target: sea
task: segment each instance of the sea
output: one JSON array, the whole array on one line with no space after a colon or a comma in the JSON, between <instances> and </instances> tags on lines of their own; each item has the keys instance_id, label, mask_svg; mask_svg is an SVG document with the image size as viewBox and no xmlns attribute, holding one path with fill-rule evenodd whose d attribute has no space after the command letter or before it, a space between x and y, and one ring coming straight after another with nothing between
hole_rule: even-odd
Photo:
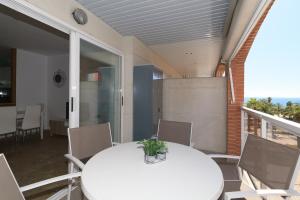
<instances>
[{"instance_id":1,"label":"sea","mask_svg":"<svg viewBox=\"0 0 300 200\"><path fill-rule=\"evenodd\" d=\"M277 97L271 97L272 99L272 103L276 104L278 103L282 105L286 105L287 102L290 101L293 103L297 103L300 104L300 98L295 98L297 97L293 98ZM269 97L245 97L244 100L245 104L250 98L262 99L265 99Z\"/></svg>"}]
</instances>

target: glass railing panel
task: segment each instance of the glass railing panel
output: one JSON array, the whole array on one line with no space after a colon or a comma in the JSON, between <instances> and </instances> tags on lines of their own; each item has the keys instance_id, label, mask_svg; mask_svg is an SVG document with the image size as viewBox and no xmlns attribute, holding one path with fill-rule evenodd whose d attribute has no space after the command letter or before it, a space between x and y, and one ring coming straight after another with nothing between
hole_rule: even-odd
<instances>
[{"instance_id":1,"label":"glass railing panel","mask_svg":"<svg viewBox=\"0 0 300 200\"><path fill-rule=\"evenodd\" d=\"M297 140L297 136L294 135L289 132L289 131L277 126L273 126L272 124L268 123L267 130L267 139L281 144L286 145L293 148L298 148Z\"/></svg>"},{"instance_id":2,"label":"glass railing panel","mask_svg":"<svg viewBox=\"0 0 300 200\"><path fill-rule=\"evenodd\" d=\"M245 131L246 129L247 133L259 136L261 136L261 119L260 119L253 115L251 115L247 114L249 115L245 118L244 122L245 126Z\"/></svg>"}]
</instances>

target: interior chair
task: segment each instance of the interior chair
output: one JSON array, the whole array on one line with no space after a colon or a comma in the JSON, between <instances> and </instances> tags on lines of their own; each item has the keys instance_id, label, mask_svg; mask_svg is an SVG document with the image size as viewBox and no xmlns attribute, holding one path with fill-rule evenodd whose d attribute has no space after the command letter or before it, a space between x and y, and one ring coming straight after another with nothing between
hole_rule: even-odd
<instances>
[{"instance_id":1,"label":"interior chair","mask_svg":"<svg viewBox=\"0 0 300 200\"><path fill-rule=\"evenodd\" d=\"M69 161L69 167L70 173L84 169L84 164L88 159L96 154L101 151L105 149L113 146L112 138L111 133L110 123L104 123L102 124L90 125L77 128L69 128L68 130L69 150L69 154L64 155ZM71 196L72 185L69 185L69 199ZM72 184L76 186L76 183Z\"/></svg>"},{"instance_id":2,"label":"interior chair","mask_svg":"<svg viewBox=\"0 0 300 200\"><path fill-rule=\"evenodd\" d=\"M64 175L49 179L32 184L26 186L20 187L19 186L10 168L4 155L0 153L0 192L1 196L0 197L1 199L10 200L25 200L23 193L23 192L27 191L47 185L53 183L61 181L68 180L72 178L76 178L81 176L80 172ZM54 199L56 198L51 198Z\"/></svg>"},{"instance_id":3,"label":"interior chair","mask_svg":"<svg viewBox=\"0 0 300 200\"><path fill-rule=\"evenodd\" d=\"M9 134L14 134L16 138L16 107L14 106L10 106L8 107L0 107L0 136L5 136Z\"/></svg>"},{"instance_id":4,"label":"interior chair","mask_svg":"<svg viewBox=\"0 0 300 200\"><path fill-rule=\"evenodd\" d=\"M233 159L238 160L237 165L223 164L219 164L225 180L224 183L224 189L222 197L220 199L230 200L231 199L244 199L250 197L257 197L264 198L272 196L283 197L299 196L300 194L294 190L295 182L298 174L300 163L299 157L300 153L300 149L292 148L254 135L248 134L241 156L219 155L208 155L214 159ZM249 189L245 191L241 191L242 177ZM258 188L254 181L254 178L262 183L266 189ZM239 173L234 173L235 169ZM236 174L238 174L238 179L236 179Z\"/></svg>"},{"instance_id":5,"label":"interior chair","mask_svg":"<svg viewBox=\"0 0 300 200\"><path fill-rule=\"evenodd\" d=\"M24 141L25 135L32 132L32 131L36 131L36 132L40 131L41 125L41 105L27 105L26 108L24 118L22 122L21 127L18 128L18 131L22 134L23 138L23 142Z\"/></svg>"},{"instance_id":6,"label":"interior chair","mask_svg":"<svg viewBox=\"0 0 300 200\"><path fill-rule=\"evenodd\" d=\"M158 124L157 137L160 140L177 143L189 146L191 145L192 129L192 123L188 122L181 122L162 120L160 119Z\"/></svg>"}]
</instances>

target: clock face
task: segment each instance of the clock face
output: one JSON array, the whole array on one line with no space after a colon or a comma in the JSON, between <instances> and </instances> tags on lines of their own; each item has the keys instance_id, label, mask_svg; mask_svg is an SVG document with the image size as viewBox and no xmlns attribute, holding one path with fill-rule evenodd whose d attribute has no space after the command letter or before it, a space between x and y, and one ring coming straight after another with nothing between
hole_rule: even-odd
<instances>
[{"instance_id":1,"label":"clock face","mask_svg":"<svg viewBox=\"0 0 300 200\"><path fill-rule=\"evenodd\" d=\"M59 69L58 71L57 69L56 73L55 71L53 77L53 81L56 87L60 88L61 87L65 84L66 79L66 75L65 72Z\"/></svg>"},{"instance_id":2,"label":"clock face","mask_svg":"<svg viewBox=\"0 0 300 200\"><path fill-rule=\"evenodd\" d=\"M54 79L56 83L60 83L62 80L62 76L60 74L56 74L54 77Z\"/></svg>"}]
</instances>

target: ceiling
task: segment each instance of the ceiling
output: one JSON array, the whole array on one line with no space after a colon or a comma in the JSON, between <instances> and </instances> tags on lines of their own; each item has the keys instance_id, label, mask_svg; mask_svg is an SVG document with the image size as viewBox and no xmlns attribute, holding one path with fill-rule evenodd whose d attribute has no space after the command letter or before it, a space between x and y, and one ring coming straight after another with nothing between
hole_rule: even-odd
<instances>
[{"instance_id":1,"label":"ceiling","mask_svg":"<svg viewBox=\"0 0 300 200\"><path fill-rule=\"evenodd\" d=\"M124 36L135 36L141 40L146 44L150 45L175 42L192 40L211 37L222 37L226 28L226 20L228 15L231 11L234 0L142 0L76 0L92 12L117 31Z\"/></svg>"},{"instance_id":2,"label":"ceiling","mask_svg":"<svg viewBox=\"0 0 300 200\"><path fill-rule=\"evenodd\" d=\"M222 39L213 38L215 39L202 39L190 41L173 43L171 44L166 44L154 45L150 47L164 58L169 63L174 67L176 71L184 75L195 77L195 76L200 77L210 77L212 76L221 56L221 51L223 43Z\"/></svg>"},{"instance_id":3,"label":"ceiling","mask_svg":"<svg viewBox=\"0 0 300 200\"><path fill-rule=\"evenodd\" d=\"M83 40L81 40L80 47L80 55L82 56L81 59L87 59L94 62L104 66L119 66L120 62L120 56L114 54L106 50L92 44Z\"/></svg>"},{"instance_id":4,"label":"ceiling","mask_svg":"<svg viewBox=\"0 0 300 200\"><path fill-rule=\"evenodd\" d=\"M41 54L50 56L52 55L65 54L69 52L69 46L68 35L51 28L43 24L21 14L11 10L3 6L0 6L0 22L1 26L0 43L0 47L15 48L22 49Z\"/></svg>"},{"instance_id":5,"label":"ceiling","mask_svg":"<svg viewBox=\"0 0 300 200\"><path fill-rule=\"evenodd\" d=\"M180 74L199 77L211 77L220 59L223 46L223 41L226 36L236 4L237 0L142 0L76 0L117 31L124 36L134 36L138 38L163 58L177 70Z\"/></svg>"}]
</instances>

